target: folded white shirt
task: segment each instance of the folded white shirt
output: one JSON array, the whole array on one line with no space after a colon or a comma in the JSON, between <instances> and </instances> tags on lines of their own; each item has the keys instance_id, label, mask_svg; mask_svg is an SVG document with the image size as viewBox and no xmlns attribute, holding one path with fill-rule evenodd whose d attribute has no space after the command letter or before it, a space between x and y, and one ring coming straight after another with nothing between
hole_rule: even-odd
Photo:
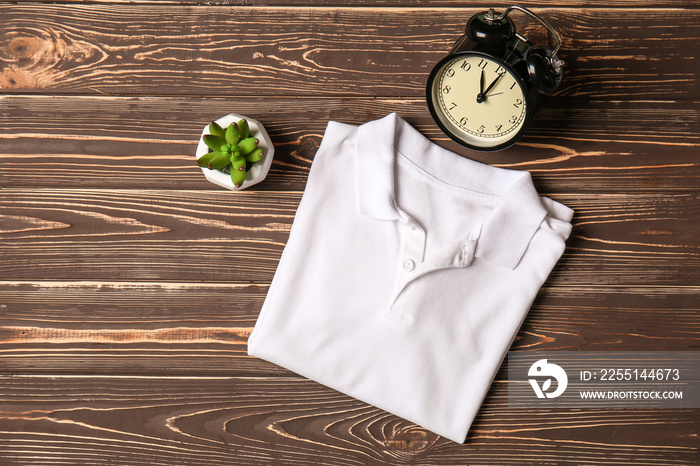
<instances>
[{"instance_id":1,"label":"folded white shirt","mask_svg":"<svg viewBox=\"0 0 700 466\"><path fill-rule=\"evenodd\" d=\"M487 391L542 284L562 254L571 228L572 209L537 194L528 172L496 168L461 157L430 142L396 114L357 127L330 121L311 168L308 182L292 226L290 236L259 317L248 343L248 353L276 364L415 423L452 440L463 443Z\"/></svg>"}]
</instances>

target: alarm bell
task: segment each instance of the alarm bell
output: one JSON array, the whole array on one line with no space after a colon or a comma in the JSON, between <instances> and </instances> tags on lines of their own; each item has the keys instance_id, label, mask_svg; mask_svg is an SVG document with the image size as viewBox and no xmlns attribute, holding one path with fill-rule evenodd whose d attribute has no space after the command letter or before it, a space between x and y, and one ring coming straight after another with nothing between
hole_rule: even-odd
<instances>
[{"instance_id":1,"label":"alarm bell","mask_svg":"<svg viewBox=\"0 0 700 466\"><path fill-rule=\"evenodd\" d=\"M557 31L542 18L528 9L513 4L505 10L502 14L498 14L493 8L475 15L467 22L465 34L455 45L451 53L463 50L468 41L472 42L472 48L489 50L496 55L505 58L510 54L517 53L519 43L530 44L526 49L521 48L522 58L525 62L528 75L534 88L542 94L551 94L560 87L563 74L563 61L556 55L561 45L561 38ZM556 42L555 48L551 49L543 45L533 45L525 38L516 32L515 26L509 15L514 10L518 10L530 16L544 26Z\"/></svg>"}]
</instances>

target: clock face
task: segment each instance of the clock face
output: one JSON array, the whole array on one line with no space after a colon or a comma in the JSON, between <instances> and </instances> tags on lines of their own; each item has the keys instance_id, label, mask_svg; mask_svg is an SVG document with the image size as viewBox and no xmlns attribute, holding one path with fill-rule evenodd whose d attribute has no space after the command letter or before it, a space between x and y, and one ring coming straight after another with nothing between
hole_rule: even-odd
<instances>
[{"instance_id":1,"label":"clock face","mask_svg":"<svg viewBox=\"0 0 700 466\"><path fill-rule=\"evenodd\" d=\"M506 147L516 140L524 131L528 115L527 101L521 80L513 73L510 67L490 57L475 52L467 52L446 59L442 65L438 64L429 81L428 101L431 112L442 128L453 138L469 146L479 149L491 150Z\"/></svg>"}]
</instances>

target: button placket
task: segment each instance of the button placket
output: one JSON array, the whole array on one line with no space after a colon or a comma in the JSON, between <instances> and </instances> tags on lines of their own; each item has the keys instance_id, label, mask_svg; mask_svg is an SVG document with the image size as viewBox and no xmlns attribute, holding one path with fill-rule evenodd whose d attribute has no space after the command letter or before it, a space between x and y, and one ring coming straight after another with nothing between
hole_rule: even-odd
<instances>
[{"instance_id":1,"label":"button placket","mask_svg":"<svg viewBox=\"0 0 700 466\"><path fill-rule=\"evenodd\" d=\"M400 294L405 287L416 275L421 269L424 258L426 233L424 229L407 214L401 210L401 217L399 221L401 232L401 246L395 282L391 300L387 311L391 314L400 314L402 321L410 321L410 316L403 315L400 311L393 309L393 307Z\"/></svg>"},{"instance_id":2,"label":"button placket","mask_svg":"<svg viewBox=\"0 0 700 466\"><path fill-rule=\"evenodd\" d=\"M400 259L400 266L404 274L410 274L420 267L424 260L425 238L425 230L414 224L405 226L405 237L403 243L403 247ZM405 285L407 278L404 276L401 281Z\"/></svg>"},{"instance_id":3,"label":"button placket","mask_svg":"<svg viewBox=\"0 0 700 466\"><path fill-rule=\"evenodd\" d=\"M415 269L416 265L422 263L424 259L426 234L424 229L408 215L402 212L402 217L401 221L403 229L402 267L405 271L409 272Z\"/></svg>"}]
</instances>

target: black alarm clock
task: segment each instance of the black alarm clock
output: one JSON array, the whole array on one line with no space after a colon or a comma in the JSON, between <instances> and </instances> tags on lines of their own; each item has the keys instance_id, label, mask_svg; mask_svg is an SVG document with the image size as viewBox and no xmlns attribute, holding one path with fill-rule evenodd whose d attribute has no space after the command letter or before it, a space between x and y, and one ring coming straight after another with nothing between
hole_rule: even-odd
<instances>
[{"instance_id":1,"label":"black alarm clock","mask_svg":"<svg viewBox=\"0 0 700 466\"><path fill-rule=\"evenodd\" d=\"M518 6L510 6L501 15L492 9L476 14L467 22L465 34L457 41L448 55L437 63L429 75L426 91L428 108L437 125L452 139L469 148L486 151L503 149L512 145L522 136L536 112L540 109L545 96L557 90L561 86L563 71L563 61L556 55L562 43L559 34L544 20L528 9ZM522 11L535 19L546 28L557 44L551 49L544 45L535 45L518 33L509 15L514 10Z\"/></svg>"}]
</instances>

